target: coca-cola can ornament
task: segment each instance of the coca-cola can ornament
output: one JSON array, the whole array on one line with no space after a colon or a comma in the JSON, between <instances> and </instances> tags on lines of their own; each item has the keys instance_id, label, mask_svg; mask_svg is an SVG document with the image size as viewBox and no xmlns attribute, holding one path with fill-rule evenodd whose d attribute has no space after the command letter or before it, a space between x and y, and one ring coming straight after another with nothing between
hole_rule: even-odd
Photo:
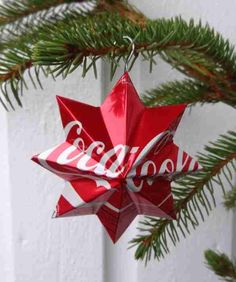
<instances>
[{"instance_id":1,"label":"coca-cola can ornament","mask_svg":"<svg viewBox=\"0 0 236 282\"><path fill-rule=\"evenodd\" d=\"M62 97L57 97L63 126L66 137L66 141L32 158L37 163L67 181L66 185L58 201L55 213L56 217L96 214L107 231L113 242L117 241L136 216L140 214L171 219L175 219L175 213L171 191L171 185L174 175L197 170L201 167L193 158L183 151L174 143L173 138L178 125L186 107L185 104L161 106L150 108L144 106L139 97L130 79L128 72L125 72L100 107L96 107Z\"/></svg>"}]
</instances>

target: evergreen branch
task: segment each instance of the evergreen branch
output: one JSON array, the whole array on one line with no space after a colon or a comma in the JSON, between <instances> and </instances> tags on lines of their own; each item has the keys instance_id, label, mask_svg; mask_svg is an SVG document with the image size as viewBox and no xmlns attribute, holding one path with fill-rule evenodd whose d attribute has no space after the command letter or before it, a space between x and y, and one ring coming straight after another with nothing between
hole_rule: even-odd
<instances>
[{"instance_id":1,"label":"evergreen branch","mask_svg":"<svg viewBox=\"0 0 236 282\"><path fill-rule=\"evenodd\" d=\"M223 278L224 281L231 282L236 282L236 266L235 262L232 262L228 256L223 253L218 253L214 251L209 249L210 250L205 251L205 256L206 262L210 270L211 269L217 275L222 278Z\"/></svg>"},{"instance_id":2,"label":"evergreen branch","mask_svg":"<svg viewBox=\"0 0 236 282\"><path fill-rule=\"evenodd\" d=\"M146 25L146 23L147 19L145 15L134 6L128 3L128 1L124 0L100 0L95 10L96 14L104 14L104 12L107 12L115 14L119 14L121 18L125 18L130 20L132 22L137 24L137 23L142 26Z\"/></svg>"},{"instance_id":3,"label":"evergreen branch","mask_svg":"<svg viewBox=\"0 0 236 282\"><path fill-rule=\"evenodd\" d=\"M14 108L9 93L11 91L17 103L21 106L20 96L24 88L27 88L27 84L24 78L24 72L28 70L29 77L35 88L38 84L42 88L39 76L39 73L48 76L48 68L43 68L40 66L35 65L32 59L32 47L38 40L38 35L42 30L50 32L51 25L61 24L63 22L67 22L75 18L85 18L90 11L82 10L77 6L76 9L68 10L60 14L60 17L54 18L52 22L51 19L45 19L42 24L36 25L31 28L23 28L17 32L21 34L10 33L11 36L0 42L0 50L2 54L0 58L0 86L3 95L0 99L1 104L8 110L6 103L7 101L13 109ZM35 75L32 75L31 67L32 68Z\"/></svg>"},{"instance_id":4,"label":"evergreen branch","mask_svg":"<svg viewBox=\"0 0 236 282\"><path fill-rule=\"evenodd\" d=\"M28 24L24 25L20 25L17 29L17 31L13 31L8 29L4 29L4 31L0 35L1 40L0 43L0 51L2 54L4 50L11 50L19 46L14 50L22 49L22 45L25 48L32 49L32 47L39 39L39 33L46 31L50 31L50 27L58 24L64 22L68 22L73 19L83 18L83 19L87 16L92 14L92 10L94 6L89 4L86 9L78 5L72 7L68 7L52 18L43 18L36 24L32 26Z\"/></svg>"},{"instance_id":5,"label":"evergreen branch","mask_svg":"<svg viewBox=\"0 0 236 282\"><path fill-rule=\"evenodd\" d=\"M19 36L22 40L24 39L29 41L27 42L32 44L38 39L38 33L35 32L39 29L49 24L54 25L58 22L64 21L65 22L74 18L79 18L83 16L91 15L96 6L96 0L91 0L84 3L73 3L63 4L57 7L51 7L50 9L41 11L35 14L30 15L27 17L18 20L10 24L0 26L0 50L11 49L11 44L14 40L18 40ZM36 35L33 37L27 36L32 34L33 33ZM30 43L30 38L33 38Z\"/></svg>"},{"instance_id":6,"label":"evergreen branch","mask_svg":"<svg viewBox=\"0 0 236 282\"><path fill-rule=\"evenodd\" d=\"M21 19L29 16L36 13L44 11L48 11L52 8L58 7L59 6L63 4L68 4L78 2L84 2L87 0L46 0L42 1L38 0L26 0L22 1L18 0L13 0L15 1L9 1L4 4L0 5L0 25L4 25L13 23Z\"/></svg>"},{"instance_id":7,"label":"evergreen branch","mask_svg":"<svg viewBox=\"0 0 236 282\"><path fill-rule=\"evenodd\" d=\"M215 103L220 101L230 105L231 106L236 106L236 95L232 95L232 93L228 93L221 90L221 95L205 83L190 79L185 79L182 81L173 81L162 84L156 88L146 91L146 93L142 95L142 99L146 105L150 106L163 105L185 103L190 104L194 104L198 102L204 103L206 102Z\"/></svg>"},{"instance_id":8,"label":"evergreen branch","mask_svg":"<svg viewBox=\"0 0 236 282\"><path fill-rule=\"evenodd\" d=\"M10 99L9 91L14 89L13 93L18 104L21 105L19 91L18 93L19 87L6 87L6 85L26 85L23 75L25 71L33 66L34 68L43 70L49 72L50 66L42 68L41 65L37 66L32 57L32 47L36 42L40 40L40 33L52 33L57 26L68 24L73 20L84 22L89 13L92 21L93 17L93 13L101 13L98 7L91 12L89 11L82 10L77 7L75 10L68 10L52 21L51 19L45 19L42 23L31 28L32 29L23 27L20 35L11 32L11 37L0 43L0 50L2 51L2 55L0 58L0 79L0 87L5 90L4 93L4 97L0 99L1 104L4 100L10 104L12 108L12 103ZM117 6L113 3L106 7L107 10L112 9ZM119 0L118 2L120 13L122 13L121 4ZM128 13L129 6L124 9L124 14ZM40 79L37 75L37 80L40 84ZM34 82L30 76L32 83L36 85ZM95 73L97 69L94 67ZM50 74L54 77L53 73ZM4 106L6 108L5 103Z\"/></svg>"},{"instance_id":9,"label":"evergreen branch","mask_svg":"<svg viewBox=\"0 0 236 282\"><path fill-rule=\"evenodd\" d=\"M231 210L230 209L236 208L236 187L234 187L234 188L226 193L224 197L224 205L227 210Z\"/></svg>"},{"instance_id":10,"label":"evergreen branch","mask_svg":"<svg viewBox=\"0 0 236 282\"><path fill-rule=\"evenodd\" d=\"M223 96L222 92L227 92L231 96L235 97L236 56L228 41L223 40L221 36L207 26L202 26L201 23L194 25L193 21L187 23L180 18L170 19L172 20L160 19L153 21L147 20L144 26L126 19L112 15L104 15L96 20L88 18L86 22L74 21L61 26L57 26L50 34L41 34L41 40L36 45L34 49L33 56L34 61L40 65L52 65L56 66L54 71L60 73L64 72L68 73L77 68L75 67L83 64L84 74L88 71L87 64L88 57L93 61L92 66L99 57L108 58L111 62L112 75L121 58L125 58L130 48L129 43L122 37L125 35L135 39L135 47L136 55L141 54L144 59L149 61L151 68L154 61L155 55L159 54L163 59L182 72L209 85L218 96Z\"/></svg>"},{"instance_id":11,"label":"evergreen branch","mask_svg":"<svg viewBox=\"0 0 236 282\"><path fill-rule=\"evenodd\" d=\"M135 55L131 64L129 64L131 69L139 54L150 63L150 69L155 62L154 57L158 54L172 65L189 76L192 76L198 83L197 87L202 91L206 88L210 90L210 94L213 98L208 101L222 101L235 106L236 89L235 88L236 66L236 56L228 41L224 41L222 37L207 26L202 26L201 23L194 25L193 21L187 23L180 18L171 19L145 20L135 22L134 17L130 19L121 16L122 12L118 14L103 12L95 9L98 14L85 17L76 17L68 21L61 21L43 26L38 33L37 40L33 40L33 50L30 60L32 65L37 66L50 67L51 74L55 76L61 75L65 78L69 74L76 70L81 65L83 69L83 77L92 68L96 76L96 61L101 58L108 59L111 63L111 76L113 76L118 66L121 59L125 60L130 50L130 43L122 36L126 35L134 39L135 43ZM10 69L25 69L17 63L15 67L11 63L9 73L4 73L2 81L6 78L10 80L15 73ZM8 62L4 57L0 60L8 67ZM13 48L12 53L18 53L17 48ZM124 15L129 16L128 12L124 9ZM27 45L31 52L32 48ZM21 46L19 50L21 53ZM191 86L189 82L188 87Z\"/></svg>"},{"instance_id":12,"label":"evergreen branch","mask_svg":"<svg viewBox=\"0 0 236 282\"><path fill-rule=\"evenodd\" d=\"M15 41L31 44L31 45L35 43L39 40L38 35L44 31L50 32L51 28L63 23L69 23L73 20L78 20L88 15L92 16L98 14L102 14L106 11L110 13L113 12L118 11L119 15L123 17L129 17L131 20L140 22L143 21L144 17L141 13L129 5L124 5L123 1L118 0L104 1L100 0L99 2L96 0L78 1L76 2L86 2L86 4L80 4L76 3L64 5L61 5L59 9L46 10L45 13L38 14L34 17L27 20L18 24L17 23L17 28L9 29L4 26L4 28L0 34L1 41L0 42L0 51L6 49L10 49L15 46Z\"/></svg>"},{"instance_id":13,"label":"evergreen branch","mask_svg":"<svg viewBox=\"0 0 236 282\"><path fill-rule=\"evenodd\" d=\"M233 188L233 176L232 172L236 170L236 133L228 131L227 135L223 135L215 142L205 147L205 154L199 154L199 162L204 169L193 174L186 175L182 178L176 180L174 187L172 189L175 201L175 209L177 217L176 223L171 220L148 217L141 223L140 234L131 241L131 247L136 246L136 259L145 259L146 262L151 259L153 253L155 258L159 259L169 252L169 245L170 241L175 245L180 239L180 234L185 237L190 231L190 228L195 229L199 224L199 219L204 220L207 213L207 216L215 205L214 192L215 187L220 186L224 192L223 179Z\"/></svg>"}]
</instances>

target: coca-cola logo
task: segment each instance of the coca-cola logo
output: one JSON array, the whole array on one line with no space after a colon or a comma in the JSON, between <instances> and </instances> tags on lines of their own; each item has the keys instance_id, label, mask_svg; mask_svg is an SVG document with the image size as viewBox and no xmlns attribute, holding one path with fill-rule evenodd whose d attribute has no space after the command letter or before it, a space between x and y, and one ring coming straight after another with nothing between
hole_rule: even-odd
<instances>
[{"instance_id":1,"label":"coca-cola logo","mask_svg":"<svg viewBox=\"0 0 236 282\"><path fill-rule=\"evenodd\" d=\"M195 170L198 164L189 156L177 147L177 153L173 154L172 158L170 157L164 159L158 160L158 156L161 156L162 150L165 146L172 138L174 132L169 131L165 131L158 134L153 138L141 149L138 146L132 147L125 144L119 144L109 149L106 148L106 144L101 141L92 141L88 146L83 137L83 127L81 121L72 121L66 125L64 129L67 139L73 131L73 136L77 135L72 142L66 142L38 155L37 159L42 166L68 180L72 180L82 176L94 180L98 186L103 186L110 189L109 179L123 179L129 189L135 192L140 191L145 183L152 185L154 177L166 174L173 174L177 172ZM147 158L151 152L153 157Z\"/></svg>"}]
</instances>

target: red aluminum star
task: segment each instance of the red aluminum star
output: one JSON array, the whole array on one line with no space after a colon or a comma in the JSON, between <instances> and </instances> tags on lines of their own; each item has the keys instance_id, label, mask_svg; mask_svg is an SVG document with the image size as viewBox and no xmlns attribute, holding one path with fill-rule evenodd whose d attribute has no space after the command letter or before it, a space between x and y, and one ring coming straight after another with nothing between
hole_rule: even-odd
<instances>
[{"instance_id":1,"label":"red aluminum star","mask_svg":"<svg viewBox=\"0 0 236 282\"><path fill-rule=\"evenodd\" d=\"M154 108L148 108L143 105L139 98L127 72L120 79L104 102L100 107L95 107L63 97L57 97L63 126L66 134L65 142L45 152L33 157L34 161L66 180L66 186L59 199L55 213L55 217L78 215L96 214L108 232L112 240L116 242L137 215L142 214L174 219L175 215L170 185L173 175L198 169L200 165L187 154L178 148L173 142L173 137L180 120L184 112L186 105L159 106Z\"/></svg>"}]
</instances>

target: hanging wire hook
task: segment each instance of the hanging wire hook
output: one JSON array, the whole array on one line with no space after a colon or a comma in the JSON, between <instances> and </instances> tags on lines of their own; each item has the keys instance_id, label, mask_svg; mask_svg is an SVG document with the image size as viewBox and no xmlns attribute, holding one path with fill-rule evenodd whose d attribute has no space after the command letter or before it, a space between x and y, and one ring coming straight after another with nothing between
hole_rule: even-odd
<instances>
[{"instance_id":1,"label":"hanging wire hook","mask_svg":"<svg viewBox=\"0 0 236 282\"><path fill-rule=\"evenodd\" d=\"M124 39L128 39L132 45L132 48L129 55L128 56L125 62L124 72L127 72L128 70L128 65L131 60L132 57L135 51L135 45L133 40L128 36L123 36Z\"/></svg>"}]
</instances>

